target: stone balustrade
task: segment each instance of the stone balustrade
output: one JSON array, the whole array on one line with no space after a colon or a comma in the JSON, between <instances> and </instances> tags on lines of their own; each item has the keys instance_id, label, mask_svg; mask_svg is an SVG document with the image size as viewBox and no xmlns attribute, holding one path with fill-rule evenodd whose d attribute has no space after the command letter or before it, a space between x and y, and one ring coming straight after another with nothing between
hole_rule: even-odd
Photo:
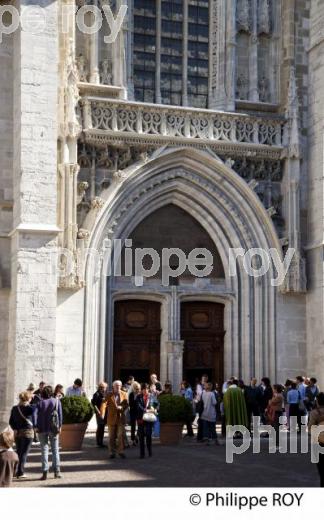
<instances>
[{"instance_id":1,"label":"stone balustrade","mask_svg":"<svg viewBox=\"0 0 324 520\"><path fill-rule=\"evenodd\" d=\"M253 147L273 149L279 151L284 145L284 139L285 119L277 117L257 116L242 114L159 105L148 104L118 100L112 100L89 96L84 96L81 102L82 108L82 127L84 132L99 136L101 141L110 140L136 138L138 143L140 139L148 143L157 141L174 143L203 144L210 146L217 143L240 145L249 145Z\"/></svg>"}]
</instances>

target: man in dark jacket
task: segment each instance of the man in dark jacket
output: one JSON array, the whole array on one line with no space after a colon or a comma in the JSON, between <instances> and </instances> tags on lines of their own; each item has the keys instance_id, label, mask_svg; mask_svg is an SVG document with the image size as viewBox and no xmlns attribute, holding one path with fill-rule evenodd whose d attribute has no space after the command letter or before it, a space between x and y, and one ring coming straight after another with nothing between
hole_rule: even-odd
<instances>
[{"instance_id":1,"label":"man in dark jacket","mask_svg":"<svg viewBox=\"0 0 324 520\"><path fill-rule=\"evenodd\" d=\"M95 410L97 423L96 440L98 447L103 447L105 446L103 442L104 436L105 427L106 419L101 417L100 411L101 407L105 400L107 388L107 383L103 382L100 382L97 390L94 394L91 401L93 405Z\"/></svg>"},{"instance_id":2,"label":"man in dark jacket","mask_svg":"<svg viewBox=\"0 0 324 520\"><path fill-rule=\"evenodd\" d=\"M310 384L306 387L305 394L305 403L307 411L311 411L315 408L316 402L317 397L320 392L319 388L317 385L317 379L313 377L311 378L310 379Z\"/></svg>"},{"instance_id":3,"label":"man in dark jacket","mask_svg":"<svg viewBox=\"0 0 324 520\"><path fill-rule=\"evenodd\" d=\"M245 394L244 392L246 402L248 418L249 427L251 431L251 425L254 416L260 416L260 409L262 398L262 392L260 388L257 384L257 379L252 377L250 385L245 387Z\"/></svg>"},{"instance_id":4,"label":"man in dark jacket","mask_svg":"<svg viewBox=\"0 0 324 520\"><path fill-rule=\"evenodd\" d=\"M51 386L46 386L43 390L41 395L42 399L35 410L35 421L37 430L39 434L39 438L41 446L42 470L43 474L40 480L46 480L48 472L48 462L49 442L51 446L52 458L52 462L55 478L61 478L60 467L59 444L59 434L62 424L63 417L62 414L62 408L60 400L53 397L53 390ZM58 422L59 432L53 431L53 420L54 414L57 414Z\"/></svg>"}]
</instances>

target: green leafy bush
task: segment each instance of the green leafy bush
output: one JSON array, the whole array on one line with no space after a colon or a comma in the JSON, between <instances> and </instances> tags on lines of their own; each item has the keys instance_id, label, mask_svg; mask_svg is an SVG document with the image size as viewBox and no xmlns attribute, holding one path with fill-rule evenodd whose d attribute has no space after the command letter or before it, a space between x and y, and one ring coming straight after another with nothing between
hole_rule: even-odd
<instances>
[{"instance_id":1,"label":"green leafy bush","mask_svg":"<svg viewBox=\"0 0 324 520\"><path fill-rule=\"evenodd\" d=\"M93 407L86 397L70 396L72 397L65 397L61 399L62 408L63 414L63 424L75 424L88 423L91 419L94 413Z\"/></svg>"},{"instance_id":2,"label":"green leafy bush","mask_svg":"<svg viewBox=\"0 0 324 520\"><path fill-rule=\"evenodd\" d=\"M159 410L159 419L161 423L169 422L174 423L178 422L181 423L185 423L191 420L193 415L192 404L186 399L184 397L172 395L161 395L159 398L160 405Z\"/></svg>"}]
</instances>

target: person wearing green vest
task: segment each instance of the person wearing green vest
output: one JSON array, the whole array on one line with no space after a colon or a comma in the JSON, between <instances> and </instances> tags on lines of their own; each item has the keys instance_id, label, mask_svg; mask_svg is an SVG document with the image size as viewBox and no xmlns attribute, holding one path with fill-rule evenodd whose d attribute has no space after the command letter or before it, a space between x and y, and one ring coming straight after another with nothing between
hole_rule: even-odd
<instances>
[{"instance_id":1,"label":"person wearing green vest","mask_svg":"<svg viewBox=\"0 0 324 520\"><path fill-rule=\"evenodd\" d=\"M242 389L238 387L238 380L233 378L232 384L228 386L223 398L225 415L226 426L242 425L248 428L248 418L246 404L244 396Z\"/></svg>"}]
</instances>

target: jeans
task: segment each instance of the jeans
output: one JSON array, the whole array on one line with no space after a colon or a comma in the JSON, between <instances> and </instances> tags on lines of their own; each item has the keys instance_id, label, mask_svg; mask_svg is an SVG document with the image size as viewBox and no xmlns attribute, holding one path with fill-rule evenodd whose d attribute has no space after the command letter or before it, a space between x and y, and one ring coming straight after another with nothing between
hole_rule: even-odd
<instances>
[{"instance_id":1,"label":"jeans","mask_svg":"<svg viewBox=\"0 0 324 520\"><path fill-rule=\"evenodd\" d=\"M33 439L32 437L17 437L15 443L16 441L16 448L17 454L19 458L19 461L16 474L18 477L24 474L24 468Z\"/></svg>"},{"instance_id":2,"label":"jeans","mask_svg":"<svg viewBox=\"0 0 324 520\"><path fill-rule=\"evenodd\" d=\"M216 422L212 422L205 420L203 420L203 437L206 439L212 440L216 440L217 437L216 432Z\"/></svg>"},{"instance_id":3,"label":"jeans","mask_svg":"<svg viewBox=\"0 0 324 520\"><path fill-rule=\"evenodd\" d=\"M152 435L153 423L145 422L138 424L138 432L140 448L140 456L143 457L145 456L145 437L146 439L146 444L149 456L152 456Z\"/></svg>"},{"instance_id":4,"label":"jeans","mask_svg":"<svg viewBox=\"0 0 324 520\"><path fill-rule=\"evenodd\" d=\"M51 445L52 457L52 467L55 472L59 472L60 468L59 442L59 436L51 433L39 433L39 439L41 446L41 452L42 470L43 472L48 471L48 462L49 448L49 444Z\"/></svg>"}]
</instances>

